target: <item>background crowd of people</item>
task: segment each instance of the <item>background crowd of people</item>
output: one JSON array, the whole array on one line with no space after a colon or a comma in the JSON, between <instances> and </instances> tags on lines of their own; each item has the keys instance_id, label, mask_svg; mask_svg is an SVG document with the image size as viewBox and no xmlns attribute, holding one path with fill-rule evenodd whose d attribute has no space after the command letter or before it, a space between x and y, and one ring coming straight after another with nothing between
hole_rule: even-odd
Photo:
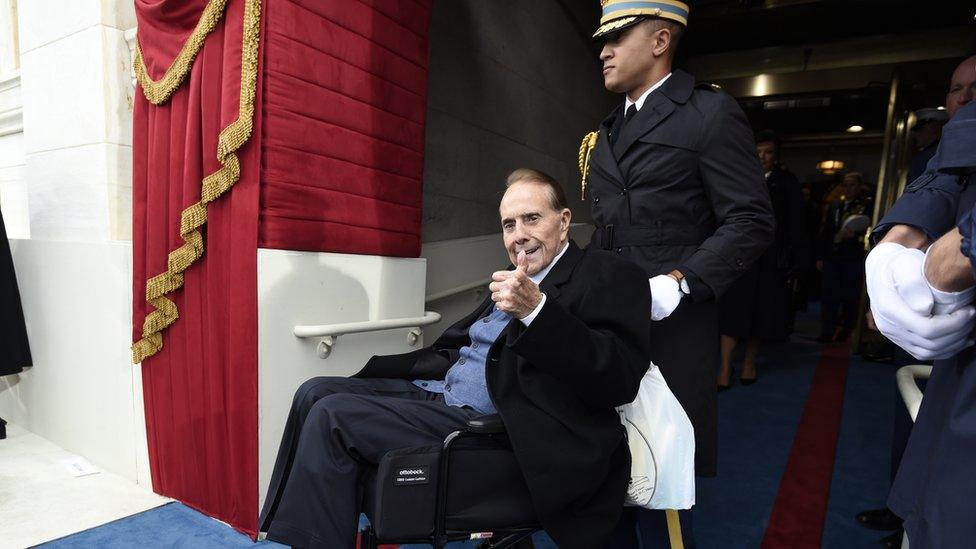
<instances>
[{"instance_id":1,"label":"background crowd of people","mask_svg":"<svg viewBox=\"0 0 976 549\"><path fill-rule=\"evenodd\" d=\"M720 300L722 361L717 383L719 392L728 389L734 381L732 362L734 352L740 342L745 342L745 350L738 378L743 385L751 385L757 377L756 363L763 342L785 341L793 331L796 312L807 311L812 302L820 302L820 330L816 340L822 343L840 343L848 341L857 323L864 276L863 262L866 255L865 239L873 210L874 189L859 171L848 171L802 182L790 171L787 160L781 160L781 141L773 130L763 130L755 134L756 152L762 166L776 221L775 241Z\"/></svg>"}]
</instances>

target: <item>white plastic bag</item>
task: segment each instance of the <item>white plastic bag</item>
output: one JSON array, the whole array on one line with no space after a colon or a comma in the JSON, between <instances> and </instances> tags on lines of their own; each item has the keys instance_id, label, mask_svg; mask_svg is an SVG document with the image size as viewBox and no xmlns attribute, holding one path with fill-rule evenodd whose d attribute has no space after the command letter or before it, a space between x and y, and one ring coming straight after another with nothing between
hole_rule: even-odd
<instances>
[{"instance_id":1,"label":"white plastic bag","mask_svg":"<svg viewBox=\"0 0 976 549\"><path fill-rule=\"evenodd\" d=\"M695 449L693 427L684 411L668 387L658 368L652 363L642 379L637 398L631 403L617 408L626 431L631 455L631 479L626 500L626 505L655 509L690 509L695 501L694 455Z\"/></svg>"}]
</instances>

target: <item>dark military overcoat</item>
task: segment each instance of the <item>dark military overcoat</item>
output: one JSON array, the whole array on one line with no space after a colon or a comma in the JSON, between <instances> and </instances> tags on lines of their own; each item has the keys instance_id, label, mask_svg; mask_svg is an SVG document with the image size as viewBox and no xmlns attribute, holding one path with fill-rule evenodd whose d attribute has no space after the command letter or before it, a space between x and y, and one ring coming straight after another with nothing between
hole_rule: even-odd
<instances>
[{"instance_id":1,"label":"dark military overcoat","mask_svg":"<svg viewBox=\"0 0 976 549\"><path fill-rule=\"evenodd\" d=\"M740 107L731 96L708 84L696 85L692 75L676 69L660 88L651 93L635 116L624 125L622 104L600 125L598 141L591 155L588 182L594 222L597 228L590 245L611 250L638 264L651 277L678 269L688 278L691 291L669 318L652 324L652 357L694 425L696 438L696 472L707 477L716 473L717 438L716 379L719 356L718 311L715 300L756 260L772 240L775 221L755 148L752 131Z\"/></svg>"}]
</instances>

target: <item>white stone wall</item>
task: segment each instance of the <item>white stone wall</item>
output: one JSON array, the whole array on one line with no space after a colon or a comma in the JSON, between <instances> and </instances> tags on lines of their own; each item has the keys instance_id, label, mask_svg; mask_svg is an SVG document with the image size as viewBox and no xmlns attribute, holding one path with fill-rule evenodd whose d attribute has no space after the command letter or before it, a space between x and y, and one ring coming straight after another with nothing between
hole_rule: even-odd
<instances>
[{"instance_id":1,"label":"white stone wall","mask_svg":"<svg viewBox=\"0 0 976 549\"><path fill-rule=\"evenodd\" d=\"M22 296L34 366L21 374L0 377L0 416L94 462L97 466L148 486L149 482L140 369L130 361L132 285L131 216L131 162L133 86L131 68L131 41L135 18L133 0L0 0L0 202Z\"/></svg>"},{"instance_id":2,"label":"white stone wall","mask_svg":"<svg viewBox=\"0 0 976 549\"><path fill-rule=\"evenodd\" d=\"M150 487L140 367L130 363L132 250L130 242L71 242L36 239L16 240L10 242L26 318L34 366L17 375L0 376L0 416L74 453L84 456L98 467Z\"/></svg>"},{"instance_id":3,"label":"white stone wall","mask_svg":"<svg viewBox=\"0 0 976 549\"><path fill-rule=\"evenodd\" d=\"M8 66L0 68L0 209L3 215L8 238L26 238L30 236L27 191L24 175L25 159L23 144L23 126L21 102L20 74L18 69L13 69Z\"/></svg>"},{"instance_id":4,"label":"white stone wall","mask_svg":"<svg viewBox=\"0 0 976 549\"><path fill-rule=\"evenodd\" d=\"M127 0L0 0L0 201L9 237L98 242L131 239L131 138L133 94L130 47L124 31L135 26L134 4Z\"/></svg>"}]
</instances>

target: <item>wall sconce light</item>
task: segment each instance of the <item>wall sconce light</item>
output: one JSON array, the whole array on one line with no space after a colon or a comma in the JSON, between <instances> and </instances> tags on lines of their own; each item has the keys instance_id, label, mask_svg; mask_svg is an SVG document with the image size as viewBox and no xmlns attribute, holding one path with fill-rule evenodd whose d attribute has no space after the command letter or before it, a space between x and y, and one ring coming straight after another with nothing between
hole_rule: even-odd
<instances>
[{"instance_id":1,"label":"wall sconce light","mask_svg":"<svg viewBox=\"0 0 976 549\"><path fill-rule=\"evenodd\" d=\"M822 173L826 175L832 175L843 169L845 165L844 161L836 160L825 160L820 162L816 165L817 169Z\"/></svg>"}]
</instances>

